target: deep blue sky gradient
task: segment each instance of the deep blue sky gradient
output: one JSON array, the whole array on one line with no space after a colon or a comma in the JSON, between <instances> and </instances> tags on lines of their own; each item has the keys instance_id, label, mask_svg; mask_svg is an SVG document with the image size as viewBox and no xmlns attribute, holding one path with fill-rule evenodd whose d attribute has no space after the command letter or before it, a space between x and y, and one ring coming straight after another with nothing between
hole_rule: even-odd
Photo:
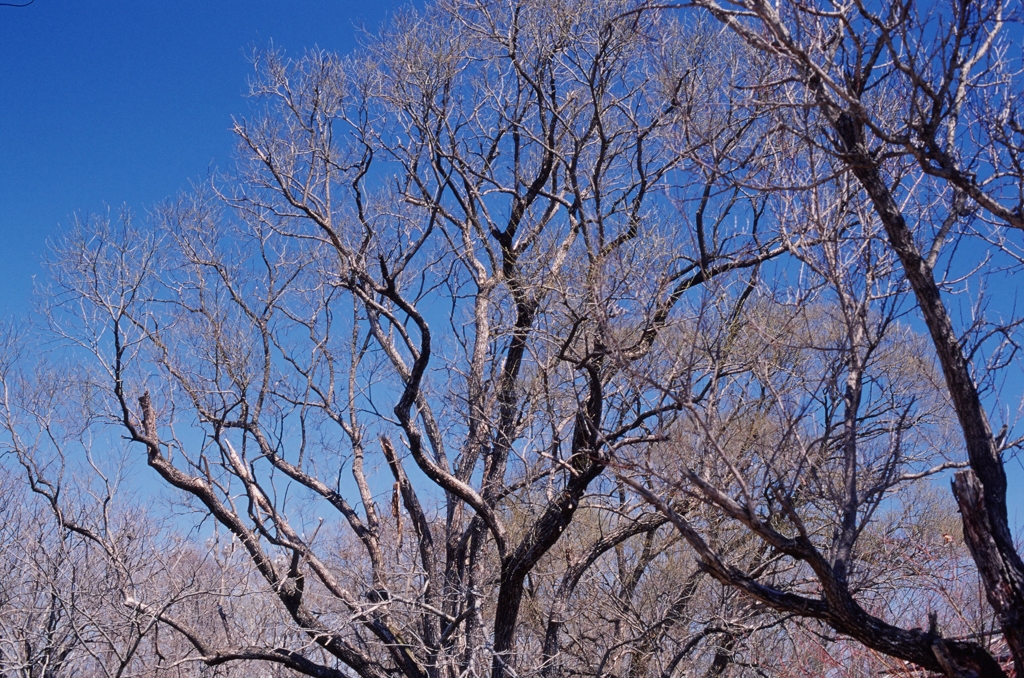
<instances>
[{"instance_id":1,"label":"deep blue sky gradient","mask_svg":"<svg viewBox=\"0 0 1024 678\"><path fill-rule=\"evenodd\" d=\"M140 212L188 187L190 180L205 178L214 168L228 169L235 140L229 130L232 115L247 110L242 96L251 67L246 58L253 48L274 44L295 55L312 46L345 53L356 47L361 25L372 31L405 2L397 0L171 0L160 2L117 0L38 0L24 8L0 7L0 317L25 311L47 239L75 213L93 213L125 204Z\"/></svg>"},{"instance_id":2,"label":"deep blue sky gradient","mask_svg":"<svg viewBox=\"0 0 1024 678\"><path fill-rule=\"evenodd\" d=\"M27 312L35 276L48 239L76 213L95 213L124 204L140 213L217 170L230 168L234 139L229 131L232 115L243 113L248 106L242 96L251 67L247 59L252 49L273 44L295 55L312 46L344 53L356 48L361 26L373 31L405 1L399 0L167 0L160 2L117 0L37 0L26 8L0 7L0 318ZM1024 527L1024 465L1019 457L1009 463L1011 517Z\"/></svg>"}]
</instances>

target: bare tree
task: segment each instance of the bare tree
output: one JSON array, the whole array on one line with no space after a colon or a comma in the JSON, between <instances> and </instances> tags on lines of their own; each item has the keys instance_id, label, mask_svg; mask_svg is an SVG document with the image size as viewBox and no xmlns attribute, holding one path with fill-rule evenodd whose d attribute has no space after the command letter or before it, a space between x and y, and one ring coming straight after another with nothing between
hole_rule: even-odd
<instances>
[{"instance_id":1,"label":"bare tree","mask_svg":"<svg viewBox=\"0 0 1024 678\"><path fill-rule=\"evenodd\" d=\"M170 672L243 670L254 661L281 674L378 677L780 675L813 636L824 653L840 647L828 627L874 651L950 675L1000 675L988 609L935 583L951 564L984 581L1006 642L1013 650L1013 580L1012 557L1000 456L1009 438L992 436L982 404L995 383L1015 355L1014 321L975 314L962 339L952 331L949 290L988 274L960 253L991 216L998 226L981 234L1021 260L999 225L1018 226L1007 196L1020 187L1010 102L1015 81L999 49L1000 11L917 17L908 5L878 19L869 8L698 4L709 12L679 15L627 0L597 2L445 0L396 17L356 55L256 53L250 117L237 119L238 172L164 205L143 223L126 214L81 220L54 245L37 339L50 350L6 400L5 444L61 529L103 558L120 615L133 621L134 658ZM134 531L122 512L86 512L67 488L87 488L101 507L116 504L124 481L91 455L119 435L138 451L176 503L174 520ZM971 472L956 481L971 561L953 533L908 510L935 474L967 466L949 439L966 431ZM937 369L915 324L918 310L937 350ZM66 472L84 456L86 476ZM974 477L984 498L968 500Z\"/></svg>"},{"instance_id":2,"label":"bare tree","mask_svg":"<svg viewBox=\"0 0 1024 678\"><path fill-rule=\"evenodd\" d=\"M3 675L39 678L85 672L92 675L119 676L134 675L145 660L139 646L153 627L155 621L121 605L130 577L159 576L158 562L142 557L152 536L147 521L131 524L106 495L106 503L94 503L89 487L70 481L66 460L59 454L44 461L42 454L27 455L21 434L27 433L46 438L56 447L73 444L63 436L57 415L51 411L47 422L14 422L11 401L20 400L19 408L32 409L31 395L14 384L9 364L3 369L4 408L1 415L8 435L3 450L13 452L30 482L20 482L16 469L0 467L3 502L0 508L0 621L0 671ZM75 428L79 430L82 419L77 416Z\"/></svg>"},{"instance_id":3,"label":"bare tree","mask_svg":"<svg viewBox=\"0 0 1024 678\"><path fill-rule=\"evenodd\" d=\"M744 61L742 44L708 57L713 34L648 13L622 18L630 3L608 2L588 7L547 1L502 5L457 1L399 15L362 54L344 58L312 51L294 62L277 53L259 53L252 88L257 114L235 124L241 150L237 178L186 196L161 211L152 224L100 219L81 223L54 247L46 332L90 366L98 420L116 421L162 480L180 492L189 510L218 524L252 568L236 592L264 600L272 632L258 632L223 604L224 629L204 633L186 602L126 597L127 606L183 636L210 667L254 659L310 675L503 676L574 671L672 672L684 660L722 672L731 661L718 642L734 647L772 620L704 580L658 515L604 474L611 459L642 455L681 406L635 373L662 369L670 349L663 338L711 284L727 287L787 251L781 239L759 225L765 207L729 179L753 158L763 112L756 98L724 85ZM664 605L655 592L664 586L681 593Z\"/></svg>"},{"instance_id":4,"label":"bare tree","mask_svg":"<svg viewBox=\"0 0 1024 678\"><path fill-rule=\"evenodd\" d=\"M1012 5L1000 2L962 3L756 2L693 2L778 66L776 80L752 84L779 109L777 132L768 143L780 148L802 147L804 160L791 171L760 179L757 189L811 203L827 185L839 196L825 212L810 215L818 225L831 214L850 214L853 238L837 230L833 238L842 258L860 256L866 224L872 224L885 248L859 267L865 278L854 295L866 303L881 279L909 286L921 321L928 331L965 447L969 467L956 473L953 485L964 523L964 533L1019 675L1024 669L1024 565L1013 541L1007 517L1004 452L1012 448L1012 437L993 433L989 413L1005 418L1010 408L993 388L1015 362L1019 317L1013 311L983 298L986 276L1000 278L1019 264L1018 246L1006 230L1022 228L1021 128L1015 114L1022 97L1019 50L1012 35L1020 19ZM710 549L703 552L704 562L719 579L738 585L775 608L819 618L870 647L949 675L1002 675L990 653L944 641L933 618L927 631L905 632L881 625L848 596L855 571L852 548L874 510L864 508L879 486L855 440L858 436L875 314L870 304L862 306L867 325L848 324L842 397L847 419L841 427L847 439L834 545L822 552L797 516L800 476L778 487L779 509L793 533L776 529L755 512L758 502L746 494L741 473L732 473L740 488L730 489L691 475L697 493L814 571L821 595L777 598L778 588L759 589L755 578L733 570ZM899 270L879 275L874 262L888 256L899 261ZM693 545L706 550L702 537L683 521L676 521ZM977 298L964 302L951 294L965 286ZM972 243L996 243L1000 249L987 251ZM958 314L969 318L959 330L954 323ZM836 287L840 307L852 308ZM701 414L706 436L711 422Z\"/></svg>"}]
</instances>

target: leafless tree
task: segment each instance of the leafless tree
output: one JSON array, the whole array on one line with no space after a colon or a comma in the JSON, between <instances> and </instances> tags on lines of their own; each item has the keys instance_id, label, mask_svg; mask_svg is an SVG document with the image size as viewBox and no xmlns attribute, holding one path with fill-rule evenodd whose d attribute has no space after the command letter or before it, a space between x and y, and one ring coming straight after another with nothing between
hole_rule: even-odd
<instances>
[{"instance_id":1,"label":"leafless tree","mask_svg":"<svg viewBox=\"0 0 1024 678\"><path fill-rule=\"evenodd\" d=\"M727 288L786 252L787 245L760 224L765 205L744 192L729 175L750 171L763 117L757 98L725 85L745 60L741 42L710 57L713 34L647 13L622 18L634 5L617 1L588 6L544 1L506 5L455 1L400 15L361 54L345 58L313 51L294 61L272 52L257 54L253 116L235 123L240 145L239 176L169 204L150 224L104 218L81 223L54 247L46 334L89 365L97 421L115 422L195 514L212 519L250 563L237 595L260 597L278 617L262 632L224 606L224 630L204 633L185 603L126 597L127 606L182 635L208 666L257 659L310 675L505 676L575 672L671 673L683 660L721 672L746 637L777 622L704 579L659 516L605 473L611 459L643 455L681 406L636 373L666 367L666 334L710 286ZM680 593L665 603L654 593L663 587Z\"/></svg>"},{"instance_id":2,"label":"leafless tree","mask_svg":"<svg viewBox=\"0 0 1024 678\"><path fill-rule=\"evenodd\" d=\"M122 572L128 570L137 576L156 572L151 561L145 566L138 562L140 547L146 540L145 525L132 527L122 523L116 535L108 532L105 542L81 538L83 512L96 509L91 497L80 502L63 495L59 516L51 510L55 505L40 499L43 494L55 500L64 492L76 492L60 483L50 483L33 474L30 480L40 494L32 493L13 468L2 468L3 503L0 510L0 567L0 675L33 678L60 676L82 671L92 675L123 676L135 674L141 662L140 645L155 622L122 606ZM113 509L109 506L103 521L109 526ZM103 547L116 548L117 559Z\"/></svg>"},{"instance_id":3,"label":"leafless tree","mask_svg":"<svg viewBox=\"0 0 1024 678\"><path fill-rule=\"evenodd\" d=\"M397 16L357 54L254 55L253 105L234 125L240 146L237 173L189 192L144 220L95 216L70 227L54 247L41 313L39 367L9 377L4 444L59 529L90 549L111 572L106 605L136 626L123 673L147 661L165 672L244 670L255 662L281 674L380 677L782 675L811 639L825 652L861 647L949 675L999 675L990 610L940 583L942 567L981 577L1009 648L1014 651L1013 558L1000 456L1013 436L992 436L983 405L1015 356L1015 320L985 315L983 305L951 304L950 291L1000 273L996 263L972 260L972 237L1000 244L1000 263L1022 260L1004 226L1019 227L1009 195L1020 188L1012 103L1016 80L998 34L1007 18L976 6L917 14L912 5L877 16L864 7L714 5L689 13L633 2L447 0ZM83 510L90 498L128 511L116 452L140 450L175 504L173 521L133 524L123 512ZM903 507L922 501L930 477L966 465L949 432L965 431L970 469L956 478L970 560L957 532ZM951 311L978 311L958 336Z\"/></svg>"},{"instance_id":4,"label":"leafless tree","mask_svg":"<svg viewBox=\"0 0 1024 678\"><path fill-rule=\"evenodd\" d=\"M814 571L815 594L794 597L728 566L684 520L676 521L717 578L743 588L776 609L818 618L874 649L949 675L1003 675L990 653L978 647L944 641L933 617L927 631L905 631L879 623L851 594L858 571L853 547L873 514L871 503L879 481L858 437L866 401L863 391L878 314L869 301L880 283L886 296L906 284L916 305L914 315L926 326L966 451L966 468L956 473L953 486L963 519L964 533L1019 676L1024 669L1024 565L1014 544L1007 517L1004 454L1014 448L1007 413L1016 409L995 388L1010 370L1016 370L1018 314L985 292L1018 266L1024 175L1021 171L1021 129L1017 116L1022 96L1018 6L1003 2L881 3L849 2L690 2L777 65L776 80L749 83L779 110L774 134L767 143L782 151L800 147L803 160L758 181L758 189L795 203L814 204L826 186L837 196L830 206L808 215L817 229L824 219L849 219L850 228L832 236L840 258L851 262L868 248L882 248L858 265L860 280L848 302L835 284L836 300L848 319L844 349L848 356L838 392L846 418L839 429L846 440L836 481L835 531L829 548L822 548L799 515L802 474L782 474L766 480L780 511L785 530L757 513L760 500L746 494L742 472L732 471L735 488L689 474L697 494ZM718 438L706 413L694 415L710 439ZM992 433L992 414L1004 420L1004 433ZM877 271L887 257L899 265L894 271ZM859 306L864 321L851 322ZM722 449L723 459L741 451ZM957 329L957 316L968 318Z\"/></svg>"}]
</instances>

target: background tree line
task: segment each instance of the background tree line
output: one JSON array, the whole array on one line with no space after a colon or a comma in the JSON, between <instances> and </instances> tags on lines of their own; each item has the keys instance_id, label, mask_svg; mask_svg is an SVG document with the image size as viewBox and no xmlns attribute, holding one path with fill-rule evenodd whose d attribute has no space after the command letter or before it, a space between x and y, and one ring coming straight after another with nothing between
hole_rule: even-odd
<instances>
[{"instance_id":1,"label":"background tree line","mask_svg":"<svg viewBox=\"0 0 1024 678\"><path fill-rule=\"evenodd\" d=\"M795 675L1019 675L1024 664L1024 570L1008 516L1005 464L1018 463L1019 337L1012 276L1022 262L1021 8L1001 2L770 4L445 0L399 14L356 55L256 53L250 115L236 120L237 169L139 218L126 214L82 217L51 248L48 284L32 322L5 330L1 368L4 461L0 668L7 675L260 673L375 677ZM952 494L935 480L954 470Z\"/></svg>"}]
</instances>

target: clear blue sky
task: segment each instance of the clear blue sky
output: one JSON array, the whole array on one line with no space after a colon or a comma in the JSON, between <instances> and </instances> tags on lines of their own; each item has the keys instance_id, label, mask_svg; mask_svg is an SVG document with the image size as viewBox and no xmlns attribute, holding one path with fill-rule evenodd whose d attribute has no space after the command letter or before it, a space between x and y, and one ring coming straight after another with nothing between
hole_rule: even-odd
<instances>
[{"instance_id":1,"label":"clear blue sky","mask_svg":"<svg viewBox=\"0 0 1024 678\"><path fill-rule=\"evenodd\" d=\"M361 25L374 31L389 14L405 3L399 0L176 0L37 0L26 8L0 7L0 318L25 312L47 239L76 212L96 212L126 204L139 212L187 187L189 180L203 178L216 168L229 167L234 140L229 130L232 115L246 111L243 93L250 66L246 58L251 49L273 43L295 54L312 45L342 53L354 49ZM1024 523L1024 493L1018 488L1024 474L1020 459L1011 463L1010 506L1018 524Z\"/></svg>"},{"instance_id":2,"label":"clear blue sky","mask_svg":"<svg viewBox=\"0 0 1024 678\"><path fill-rule=\"evenodd\" d=\"M190 179L203 179L213 168L228 168L234 141L229 130L231 116L247 109L242 96L250 66L246 59L251 47L273 43L294 54L314 45L343 53L355 48L360 25L375 30L390 12L407 3L394 0L166 0L159 2L119 0L37 0L25 8L0 7L0 317L25 310L47 238L75 212L95 212L124 204L141 211L187 187Z\"/></svg>"}]
</instances>

